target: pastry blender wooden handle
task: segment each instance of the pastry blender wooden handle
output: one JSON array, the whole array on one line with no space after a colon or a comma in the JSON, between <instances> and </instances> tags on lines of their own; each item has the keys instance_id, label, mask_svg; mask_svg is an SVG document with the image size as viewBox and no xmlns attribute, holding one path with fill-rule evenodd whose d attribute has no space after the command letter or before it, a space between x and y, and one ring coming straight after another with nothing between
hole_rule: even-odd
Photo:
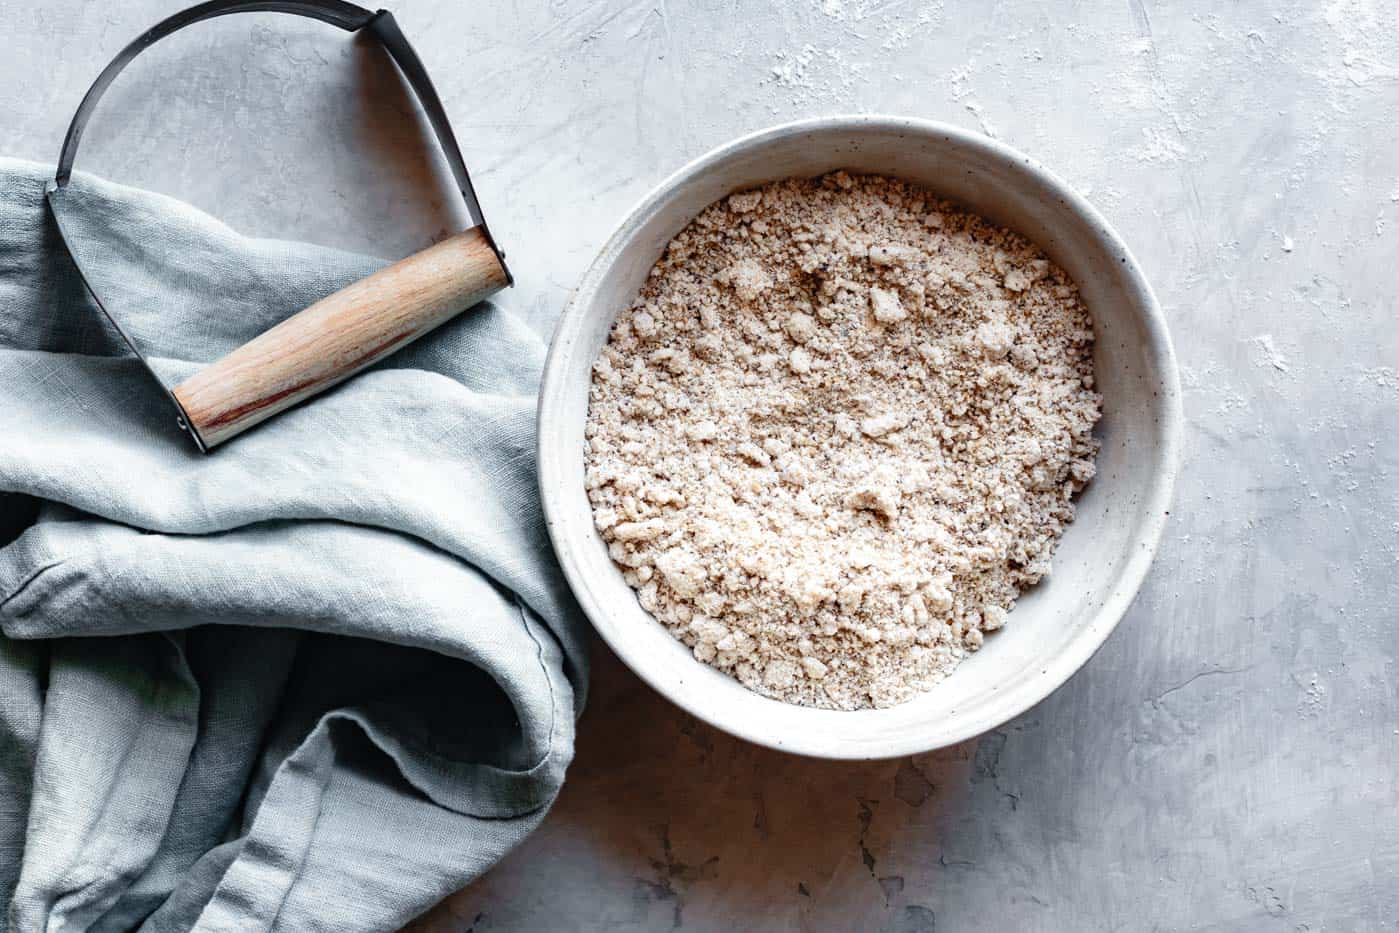
<instances>
[{"instance_id":1,"label":"pastry blender wooden handle","mask_svg":"<svg viewBox=\"0 0 1399 933\"><path fill-rule=\"evenodd\" d=\"M190 429L205 449L212 448L285 409L335 385L508 285L510 277L481 227L472 227L325 297L191 376L172 390Z\"/></svg>"}]
</instances>

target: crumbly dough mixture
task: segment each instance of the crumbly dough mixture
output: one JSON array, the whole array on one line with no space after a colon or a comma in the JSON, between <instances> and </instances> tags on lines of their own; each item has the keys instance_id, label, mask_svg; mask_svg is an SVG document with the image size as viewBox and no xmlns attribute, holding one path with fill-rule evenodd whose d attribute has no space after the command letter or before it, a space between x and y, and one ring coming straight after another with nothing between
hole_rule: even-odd
<instances>
[{"instance_id":1,"label":"crumbly dough mixture","mask_svg":"<svg viewBox=\"0 0 1399 933\"><path fill-rule=\"evenodd\" d=\"M819 179L790 179L733 195L707 208L669 244L632 306L621 312L593 369L587 437L587 486L597 527L642 605L706 662L756 691L794 704L843 709L894 706L931 687L1005 622L1018 594L1048 572L1055 543L1074 514L1072 498L1093 476L1101 398L1094 390L1091 322L1072 281L1027 240L896 179L835 173Z\"/></svg>"}]
</instances>

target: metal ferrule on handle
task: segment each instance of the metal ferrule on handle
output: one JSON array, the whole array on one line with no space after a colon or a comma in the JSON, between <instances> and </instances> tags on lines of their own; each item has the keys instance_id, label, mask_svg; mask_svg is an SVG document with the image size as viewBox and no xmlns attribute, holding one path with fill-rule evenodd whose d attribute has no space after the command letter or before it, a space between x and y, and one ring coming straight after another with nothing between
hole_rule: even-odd
<instances>
[{"instance_id":1,"label":"metal ferrule on handle","mask_svg":"<svg viewBox=\"0 0 1399 933\"><path fill-rule=\"evenodd\" d=\"M387 11L373 12L342 0L212 0L167 17L128 45L99 75L83 99L69 127L48 196L51 205L69 181L84 128L102 95L132 58L162 38L196 22L239 12L277 12L311 17L354 33L363 30L378 39L404 76L427 116L465 203L474 226L316 302L166 392L180 412L180 420L204 452L285 409L344 380L513 282L502 254L490 234L447 115L420 59ZM83 276L94 301L149 371L144 354Z\"/></svg>"}]
</instances>

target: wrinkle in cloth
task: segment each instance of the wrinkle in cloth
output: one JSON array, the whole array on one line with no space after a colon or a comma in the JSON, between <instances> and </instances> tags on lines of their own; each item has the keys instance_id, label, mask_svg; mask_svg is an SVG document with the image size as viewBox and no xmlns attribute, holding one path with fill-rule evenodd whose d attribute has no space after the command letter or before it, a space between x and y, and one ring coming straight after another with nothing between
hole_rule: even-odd
<instances>
[{"instance_id":1,"label":"wrinkle in cloth","mask_svg":"<svg viewBox=\"0 0 1399 933\"><path fill-rule=\"evenodd\" d=\"M551 556L534 476L535 391L545 348L534 333L499 306L481 305L348 382L203 456L178 429L168 400L92 304L44 202L46 167L0 159L0 916L9 931L383 930L396 928L485 871L538 825L564 780L587 684L584 625ZM245 238L182 202L78 175L60 202L62 225L94 288L170 384L326 294L380 267L382 261L302 244Z\"/></svg>"}]
</instances>

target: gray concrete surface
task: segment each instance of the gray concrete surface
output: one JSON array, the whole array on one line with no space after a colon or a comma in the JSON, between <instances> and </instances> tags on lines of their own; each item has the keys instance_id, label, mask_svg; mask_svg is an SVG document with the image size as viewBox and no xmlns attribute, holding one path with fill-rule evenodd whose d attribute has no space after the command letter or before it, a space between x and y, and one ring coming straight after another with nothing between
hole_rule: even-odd
<instances>
[{"instance_id":1,"label":"gray concrete surface","mask_svg":"<svg viewBox=\"0 0 1399 933\"><path fill-rule=\"evenodd\" d=\"M1072 930L1379 931L1399 927L1399 439L1399 351L1394 294L1399 258L1399 7L1377 0L1254 3L804 0L774 5L728 0L480 4L400 0L393 7L436 77L520 286L504 300L545 332L585 263L631 202L680 163L740 133L801 115L886 110L978 127L1040 158L1081 188L1116 224L1153 279L1173 330L1186 390L1187 450L1175 511L1155 568L1129 616L1096 658L1064 688L1012 725L954 749L901 761L838 765L795 759L741 744L692 721L653 695L602 649L570 783L542 830L486 877L420 922L427 931L628 930ZM208 24L151 53L110 93L79 166L189 199L243 229L395 255L450 227L456 214L402 91L380 56L326 28L263 15ZM179 2L0 2L0 109L6 154L53 160L68 116L94 73L121 45Z\"/></svg>"}]
</instances>

